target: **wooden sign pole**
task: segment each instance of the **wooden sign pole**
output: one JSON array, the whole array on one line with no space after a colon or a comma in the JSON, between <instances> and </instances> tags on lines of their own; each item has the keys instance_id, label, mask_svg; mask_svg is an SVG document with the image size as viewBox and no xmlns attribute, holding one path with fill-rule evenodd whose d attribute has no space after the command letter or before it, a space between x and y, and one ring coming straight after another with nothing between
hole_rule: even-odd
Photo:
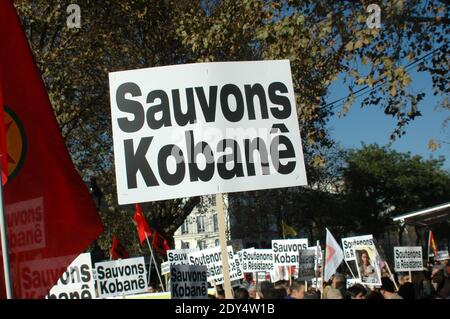
<instances>
[{"instance_id":1,"label":"wooden sign pole","mask_svg":"<svg viewBox=\"0 0 450 319\"><path fill-rule=\"evenodd\" d=\"M226 228L226 221L225 217L223 199L223 195L220 193L216 195L216 206L218 215L219 237L221 250L223 271L224 280L224 284L225 298L228 299L233 299L233 296L231 286L228 255L227 249Z\"/></svg>"}]
</instances>

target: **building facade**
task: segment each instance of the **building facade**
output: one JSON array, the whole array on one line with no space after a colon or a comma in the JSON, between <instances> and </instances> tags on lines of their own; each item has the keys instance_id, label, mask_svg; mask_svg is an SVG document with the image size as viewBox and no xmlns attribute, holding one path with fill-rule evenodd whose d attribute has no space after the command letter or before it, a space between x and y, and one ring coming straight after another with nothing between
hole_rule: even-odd
<instances>
[{"instance_id":1,"label":"building facade","mask_svg":"<svg viewBox=\"0 0 450 319\"><path fill-rule=\"evenodd\" d=\"M192 249L197 248L201 249L212 248L220 245L219 236L219 231L218 216L216 208L215 195L211 195L209 196L203 196L200 204L196 206L180 227L175 231L174 236L175 249L188 248ZM226 231L227 239L230 239L228 209L228 199L226 195L224 195L224 207L226 222Z\"/></svg>"}]
</instances>

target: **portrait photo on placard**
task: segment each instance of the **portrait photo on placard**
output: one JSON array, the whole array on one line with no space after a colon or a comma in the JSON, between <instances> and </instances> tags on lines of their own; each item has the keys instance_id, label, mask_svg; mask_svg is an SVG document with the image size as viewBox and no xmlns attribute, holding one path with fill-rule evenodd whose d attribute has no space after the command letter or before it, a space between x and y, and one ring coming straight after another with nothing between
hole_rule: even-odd
<instances>
[{"instance_id":1,"label":"portrait photo on placard","mask_svg":"<svg viewBox=\"0 0 450 319\"><path fill-rule=\"evenodd\" d=\"M373 245L360 245L358 246L354 246L354 251L356 258L356 264L358 272L359 277L362 284L376 286L381 286L381 273L379 265L379 257L377 251Z\"/></svg>"}]
</instances>

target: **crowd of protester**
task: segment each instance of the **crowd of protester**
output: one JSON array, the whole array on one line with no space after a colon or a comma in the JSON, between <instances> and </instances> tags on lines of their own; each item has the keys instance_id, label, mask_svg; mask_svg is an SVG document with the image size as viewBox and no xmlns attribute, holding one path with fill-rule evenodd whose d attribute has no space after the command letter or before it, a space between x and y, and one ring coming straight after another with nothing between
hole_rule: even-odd
<instances>
[{"instance_id":1,"label":"crowd of protester","mask_svg":"<svg viewBox=\"0 0 450 319\"><path fill-rule=\"evenodd\" d=\"M420 272L412 272L412 278L407 274L403 273L393 274L393 278L386 273L381 279L381 286L366 286L358 283L347 288L347 279L345 275L337 273L319 289L313 286L311 282L299 281L292 279L291 281L283 280L273 283L269 281L263 281L256 283L250 273L247 275L242 285L235 287L233 292L235 299L450 299L450 268L449 261L447 260L425 268ZM216 286L216 296L209 297L221 299L225 298L225 294L221 286Z\"/></svg>"}]
</instances>

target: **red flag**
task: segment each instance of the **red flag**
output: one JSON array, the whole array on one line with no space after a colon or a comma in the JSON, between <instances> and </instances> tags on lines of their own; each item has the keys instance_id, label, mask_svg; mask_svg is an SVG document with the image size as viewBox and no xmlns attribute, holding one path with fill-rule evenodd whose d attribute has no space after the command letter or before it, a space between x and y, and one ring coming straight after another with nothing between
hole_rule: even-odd
<instances>
[{"instance_id":1,"label":"red flag","mask_svg":"<svg viewBox=\"0 0 450 319\"><path fill-rule=\"evenodd\" d=\"M136 210L134 215L134 219L136 223L138 234L141 244L145 241L148 236L151 236L151 232L141 208L139 204L136 204Z\"/></svg>"},{"instance_id":2,"label":"red flag","mask_svg":"<svg viewBox=\"0 0 450 319\"><path fill-rule=\"evenodd\" d=\"M120 259L124 259L129 258L129 255L125 248L123 247L119 241L116 236L113 236L111 251L111 258L114 260Z\"/></svg>"},{"instance_id":3,"label":"red flag","mask_svg":"<svg viewBox=\"0 0 450 319\"><path fill-rule=\"evenodd\" d=\"M0 0L0 79L3 98L7 146L8 172L8 182L4 188L4 201L8 232L10 263L14 298L41 298L45 296L74 259L88 247L101 233L103 228L94 203L86 186L76 171L67 151L52 109L45 87L35 63L24 32L21 27L20 21L10 0ZM4 276L0 275L0 297L5 297Z\"/></svg>"},{"instance_id":4,"label":"red flag","mask_svg":"<svg viewBox=\"0 0 450 319\"><path fill-rule=\"evenodd\" d=\"M165 256L168 249L169 251L170 249L170 247L166 239L155 230L153 234L152 245L153 248L158 254L163 255Z\"/></svg>"}]
</instances>

